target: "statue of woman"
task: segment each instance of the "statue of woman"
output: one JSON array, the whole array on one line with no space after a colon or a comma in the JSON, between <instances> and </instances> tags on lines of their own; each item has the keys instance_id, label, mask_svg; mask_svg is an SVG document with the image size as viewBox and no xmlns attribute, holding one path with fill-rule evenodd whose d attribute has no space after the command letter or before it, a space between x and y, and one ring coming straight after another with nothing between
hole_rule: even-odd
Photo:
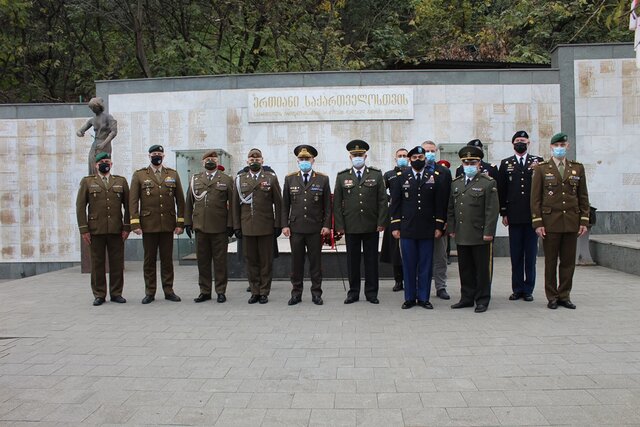
<instances>
[{"instance_id":1,"label":"statue of woman","mask_svg":"<svg viewBox=\"0 0 640 427\"><path fill-rule=\"evenodd\" d=\"M112 153L112 149L111 142L117 134L117 122L112 115L104 112L104 100L99 97L94 97L89 101L88 106L95 114L95 117L88 120L76 133L78 137L83 137L85 133L89 128L93 127L95 133L93 142L88 157L89 175L95 174L95 158L97 154L101 152Z\"/></svg>"}]
</instances>

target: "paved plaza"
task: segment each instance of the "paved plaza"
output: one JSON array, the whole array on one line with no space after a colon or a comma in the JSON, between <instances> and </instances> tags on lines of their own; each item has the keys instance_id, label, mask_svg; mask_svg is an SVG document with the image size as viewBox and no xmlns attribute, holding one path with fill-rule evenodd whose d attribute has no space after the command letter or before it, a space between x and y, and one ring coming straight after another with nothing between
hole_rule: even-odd
<instances>
[{"instance_id":1,"label":"paved plaza","mask_svg":"<svg viewBox=\"0 0 640 427\"><path fill-rule=\"evenodd\" d=\"M600 267L577 267L572 299L579 309L547 310L542 285L542 258L538 262L538 283L534 303L508 302L510 269L507 258L496 259L492 301L488 313L474 314L473 309L451 310L448 306L460 296L456 263L450 265L450 302L432 298L435 310L400 310L403 294L391 292L392 280L381 281L380 306L363 301L346 307L341 281L324 282L324 306L313 306L306 288L302 304L288 308L289 282L275 281L268 305L247 305L246 281L230 282L226 304L191 302L198 293L196 266L176 266L176 291L184 301L175 304L160 298L146 307L139 303L143 296L142 263L127 262L124 294L129 303L93 307L88 275L80 275L79 267L0 284L0 426L149 425L280 426L359 426L628 425L640 424L640 278Z\"/></svg>"}]
</instances>

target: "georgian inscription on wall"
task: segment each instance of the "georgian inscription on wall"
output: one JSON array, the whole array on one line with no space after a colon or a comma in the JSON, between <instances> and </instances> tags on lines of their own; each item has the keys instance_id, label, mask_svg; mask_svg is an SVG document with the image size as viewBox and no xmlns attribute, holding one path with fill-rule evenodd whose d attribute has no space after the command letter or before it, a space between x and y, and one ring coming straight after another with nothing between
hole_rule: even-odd
<instances>
[{"instance_id":1,"label":"georgian inscription on wall","mask_svg":"<svg viewBox=\"0 0 640 427\"><path fill-rule=\"evenodd\" d=\"M328 121L357 120L412 120L414 115L413 104L413 89L402 87L367 87L361 88L297 89L293 90L261 90L248 92L248 122Z\"/></svg>"}]
</instances>

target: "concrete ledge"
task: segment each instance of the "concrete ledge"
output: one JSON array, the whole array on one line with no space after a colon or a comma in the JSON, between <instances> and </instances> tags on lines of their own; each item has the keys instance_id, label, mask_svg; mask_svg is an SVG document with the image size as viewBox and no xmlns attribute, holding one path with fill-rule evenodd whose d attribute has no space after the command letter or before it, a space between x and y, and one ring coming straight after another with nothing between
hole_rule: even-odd
<instances>
[{"instance_id":1,"label":"concrete ledge","mask_svg":"<svg viewBox=\"0 0 640 427\"><path fill-rule=\"evenodd\" d=\"M607 235L592 235L590 241L590 250L594 260L598 265L631 274L640 275L640 238L640 234L630 234L620 235L611 234Z\"/></svg>"},{"instance_id":2,"label":"concrete ledge","mask_svg":"<svg viewBox=\"0 0 640 427\"><path fill-rule=\"evenodd\" d=\"M80 265L80 262L12 262L8 263L0 263L0 279L19 279L36 275L60 270Z\"/></svg>"}]
</instances>

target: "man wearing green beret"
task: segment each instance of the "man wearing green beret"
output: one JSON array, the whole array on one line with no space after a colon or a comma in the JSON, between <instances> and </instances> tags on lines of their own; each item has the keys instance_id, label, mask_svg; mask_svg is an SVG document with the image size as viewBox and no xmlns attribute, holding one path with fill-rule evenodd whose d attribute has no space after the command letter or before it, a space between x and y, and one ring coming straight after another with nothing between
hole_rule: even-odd
<instances>
[{"instance_id":1,"label":"man wearing green beret","mask_svg":"<svg viewBox=\"0 0 640 427\"><path fill-rule=\"evenodd\" d=\"M545 291L548 302L548 308L555 309L560 305L570 309L577 308L570 300L576 255L577 238L586 233L589 220L589 200L584 166L580 163L566 158L569 145L568 136L561 132L552 137L550 142L552 159L538 164L534 169L532 180L531 201L532 223L537 235L542 239L545 256Z\"/></svg>"},{"instance_id":2,"label":"man wearing green beret","mask_svg":"<svg viewBox=\"0 0 640 427\"><path fill-rule=\"evenodd\" d=\"M76 206L77 221L83 242L90 246L91 258L91 286L94 297L93 306L100 306L105 302L107 292L105 267L107 253L109 260L109 293L112 301L118 303L126 303L126 299L122 297L123 286L124 256L124 242L128 237L130 231L129 216L129 188L126 178L111 174L112 163L110 154L102 152L95 157L94 174L83 178L77 195Z\"/></svg>"}]
</instances>

